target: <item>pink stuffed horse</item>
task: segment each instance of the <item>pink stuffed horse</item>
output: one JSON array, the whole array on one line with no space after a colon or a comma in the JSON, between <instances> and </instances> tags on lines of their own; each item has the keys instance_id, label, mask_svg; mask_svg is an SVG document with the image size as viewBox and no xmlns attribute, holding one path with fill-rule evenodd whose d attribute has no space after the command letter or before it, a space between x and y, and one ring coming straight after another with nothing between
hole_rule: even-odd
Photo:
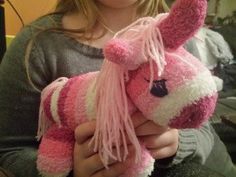
<instances>
[{"instance_id":1,"label":"pink stuffed horse","mask_svg":"<svg viewBox=\"0 0 236 177\"><path fill-rule=\"evenodd\" d=\"M93 138L90 144L99 154L106 168L110 158L120 161L125 160L128 154L127 145L127 138L135 148L136 160L123 176L136 177L146 177L152 172L154 160L144 146L138 141L130 116L137 110L142 112L146 118L158 124L175 128L194 128L198 127L211 116L214 110L217 98L216 85L210 72L195 58L181 46L203 25L207 4L206 0L177 0L169 14L161 14L155 18L147 17L140 19L118 33L104 48L105 59L100 72L94 72L70 78L59 78L43 90L40 111L40 118L38 136L43 136L38 153L37 168L43 176L49 176L62 177L67 176L73 165L74 130L80 124L88 120L97 119L97 127ZM125 148L121 154L120 144ZM116 155L112 150L115 146L117 150Z\"/></svg>"}]
</instances>

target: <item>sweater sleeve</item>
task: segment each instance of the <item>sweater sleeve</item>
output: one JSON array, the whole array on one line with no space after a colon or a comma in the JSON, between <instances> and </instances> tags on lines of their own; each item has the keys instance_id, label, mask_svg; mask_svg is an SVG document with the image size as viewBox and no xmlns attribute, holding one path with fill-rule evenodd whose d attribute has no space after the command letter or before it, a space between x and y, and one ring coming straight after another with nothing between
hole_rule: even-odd
<instances>
[{"instance_id":1,"label":"sweater sleeve","mask_svg":"<svg viewBox=\"0 0 236 177\"><path fill-rule=\"evenodd\" d=\"M198 129L185 129L179 130L179 146L176 155L166 159L162 159L157 161L157 165L160 167L170 167L170 166L178 164L184 161L190 160L199 164L204 164L212 150L214 143L214 136L212 132L211 133L210 123L208 122Z\"/></svg>"},{"instance_id":2,"label":"sweater sleeve","mask_svg":"<svg viewBox=\"0 0 236 177\"><path fill-rule=\"evenodd\" d=\"M1 155L0 162L1 166L8 171L9 174L13 174L16 177L40 177L40 176L36 168L36 166L37 150L36 148L32 148L28 147L26 148L15 148L6 152Z\"/></svg>"},{"instance_id":3,"label":"sweater sleeve","mask_svg":"<svg viewBox=\"0 0 236 177\"><path fill-rule=\"evenodd\" d=\"M37 132L38 112L40 97L40 92L36 91L30 84L26 72L24 58L25 60L25 47L26 47L31 35L31 30L27 28L20 32L11 44L4 56L3 60L0 66L0 84L1 82L0 91L0 166L18 177L34 176L35 177L39 176L36 167L36 156L38 143L35 138ZM29 60L30 74L33 82L38 88L42 88L47 83L46 76L46 67L44 67L42 51L34 44L30 53Z\"/></svg>"}]
</instances>

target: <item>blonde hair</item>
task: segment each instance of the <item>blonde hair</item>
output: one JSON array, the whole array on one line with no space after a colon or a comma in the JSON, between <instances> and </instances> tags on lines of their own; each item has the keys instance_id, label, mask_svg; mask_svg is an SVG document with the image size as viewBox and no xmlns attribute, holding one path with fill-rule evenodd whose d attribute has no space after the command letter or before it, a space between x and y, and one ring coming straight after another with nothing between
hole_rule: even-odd
<instances>
[{"instance_id":1,"label":"blonde hair","mask_svg":"<svg viewBox=\"0 0 236 177\"><path fill-rule=\"evenodd\" d=\"M86 25L83 29L79 30L83 32L89 31L93 28L97 21L102 20L103 18L99 10L96 5L95 1L93 0L58 0L58 2L56 6L55 12L60 13L77 12L75 11L82 13L85 17L87 21L87 27ZM137 18L141 17L150 16L155 16L159 13L161 13L169 11L169 9L167 3L163 0L138 0L137 3L137 12L138 16Z\"/></svg>"},{"instance_id":2,"label":"blonde hair","mask_svg":"<svg viewBox=\"0 0 236 177\"><path fill-rule=\"evenodd\" d=\"M34 27L42 31L48 30L61 31L71 33L79 33L82 35L78 38L92 39L94 38L86 38L83 34L91 32L93 28L98 21L103 21L104 19L95 2L95 0L58 0L56 5L55 8L54 12L50 13L46 15L58 14L62 14L78 12L82 14L85 18L86 22L87 25L81 28L77 29L67 29L60 27L59 29L58 27L47 29L42 30L42 27ZM148 16L152 16L153 17L160 13L167 12L169 11L169 8L165 0L138 0L137 3L137 18ZM108 29L104 29L106 33L106 31Z\"/></svg>"},{"instance_id":3,"label":"blonde hair","mask_svg":"<svg viewBox=\"0 0 236 177\"><path fill-rule=\"evenodd\" d=\"M38 31L32 38L29 42L26 48L25 58L26 72L30 85L36 90L40 92L40 89L39 89L34 85L32 80L30 76L29 67L29 62L30 54L34 40L40 33L47 31L54 31L67 33L71 35L74 33L76 33L78 38L88 40L96 39L103 36L105 33L107 29L104 28L104 32L101 36L94 38L93 39L92 33L88 38L88 35L84 35L90 33L95 25L99 20L103 20L103 18L94 0L58 0L55 8L54 12L50 13L44 16L49 16L53 14L62 14L78 12L82 14L86 19L87 23L86 22L87 25L81 28L74 30L76 29L67 29L60 27L53 27L45 29L42 27L29 25L34 28ZM155 16L159 13L161 13L169 11L168 5L166 4L165 0L138 0L137 3L137 18L141 17L150 16L154 17Z\"/></svg>"}]
</instances>

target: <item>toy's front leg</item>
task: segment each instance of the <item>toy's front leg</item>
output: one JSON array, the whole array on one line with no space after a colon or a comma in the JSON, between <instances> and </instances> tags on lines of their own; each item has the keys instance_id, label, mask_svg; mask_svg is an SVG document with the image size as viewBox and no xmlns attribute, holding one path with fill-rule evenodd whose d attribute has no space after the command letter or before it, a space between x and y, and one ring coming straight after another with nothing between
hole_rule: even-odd
<instances>
[{"instance_id":1,"label":"toy's front leg","mask_svg":"<svg viewBox=\"0 0 236 177\"><path fill-rule=\"evenodd\" d=\"M58 125L54 124L54 125L50 127L43 137L38 151L37 167L39 171L43 176L48 177L66 177L71 170L73 165L73 149L75 140L74 139L74 132L70 129L67 127L59 127Z\"/></svg>"},{"instance_id":2,"label":"toy's front leg","mask_svg":"<svg viewBox=\"0 0 236 177\"><path fill-rule=\"evenodd\" d=\"M154 169L154 164L155 160L151 155L150 153L142 143L141 146L141 161L136 163L134 161L134 163L131 167L130 166L124 174L119 177L147 177L151 175Z\"/></svg>"}]
</instances>

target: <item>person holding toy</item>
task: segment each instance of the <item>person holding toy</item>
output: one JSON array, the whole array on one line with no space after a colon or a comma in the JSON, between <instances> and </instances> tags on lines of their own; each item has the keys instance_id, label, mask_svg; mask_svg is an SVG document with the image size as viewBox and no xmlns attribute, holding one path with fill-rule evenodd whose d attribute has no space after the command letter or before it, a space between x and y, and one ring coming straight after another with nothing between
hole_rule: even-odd
<instances>
[{"instance_id":1,"label":"person holding toy","mask_svg":"<svg viewBox=\"0 0 236 177\"><path fill-rule=\"evenodd\" d=\"M102 49L118 31L127 26L139 18L146 16L155 16L167 7L164 1L152 0L148 1L142 0L98 0L94 1L76 0L60 0L54 13L42 17L24 28L17 36L6 53L0 67L0 107L0 166L18 176L39 176L36 166L38 144L35 140L36 135L41 91L53 81L60 77L71 77L92 71L99 70L104 57ZM204 123L199 129L178 129L160 126L146 119L139 111L132 116L133 124L137 138L143 142L152 156L156 160L153 175L177 176L180 171L180 176L190 176L211 175L210 173L220 176L235 176L235 170L228 154L223 144L215 133L209 122ZM89 143L96 130L96 121L83 122L75 128L75 137L73 161L73 172L69 172L71 176L80 177L121 176L134 160L134 154L130 153L124 162L109 159L108 169L105 168L98 153L93 151ZM206 0L177 0L175 7L185 4L191 13L195 4L200 3L200 7L206 8ZM129 152L134 152L133 146L128 146ZM186 171L193 170L191 174ZM183 45L181 39L179 45ZM170 48L174 47L169 43ZM53 176L61 176L57 174Z\"/></svg>"}]
</instances>

